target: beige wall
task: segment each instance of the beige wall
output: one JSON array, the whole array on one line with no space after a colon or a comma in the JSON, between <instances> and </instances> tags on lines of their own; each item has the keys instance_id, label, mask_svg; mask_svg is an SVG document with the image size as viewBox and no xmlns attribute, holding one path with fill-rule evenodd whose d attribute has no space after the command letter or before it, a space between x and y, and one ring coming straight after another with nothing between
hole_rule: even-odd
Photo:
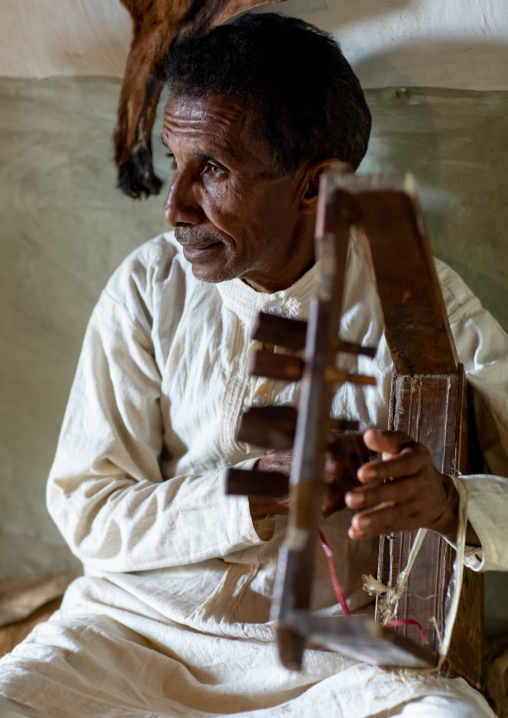
<instances>
[{"instance_id":1,"label":"beige wall","mask_svg":"<svg viewBox=\"0 0 508 718\"><path fill-rule=\"evenodd\" d=\"M111 161L110 135L114 121L119 79L63 78L36 81L11 79L0 81L0 189L3 206L0 240L1 335L0 352L2 411L0 415L0 524L7 530L33 533L51 539L59 538L44 508L44 487L87 319L110 273L134 247L166 228L161 217L162 196L135 202L115 191L115 169ZM433 245L437 254L457 268L500 321L508 328L508 280L506 242L508 179L508 94L390 88L366 92L374 116L373 139L361 171L412 171L417 179ZM160 143L155 142L156 164L167 185L169 170Z\"/></svg>"}]
</instances>

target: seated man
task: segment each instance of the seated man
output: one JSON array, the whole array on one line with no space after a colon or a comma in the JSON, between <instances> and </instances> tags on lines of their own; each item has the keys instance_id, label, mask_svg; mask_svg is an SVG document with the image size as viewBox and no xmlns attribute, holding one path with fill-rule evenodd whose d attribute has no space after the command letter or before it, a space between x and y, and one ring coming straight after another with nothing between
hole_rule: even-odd
<instances>
[{"instance_id":1,"label":"seated man","mask_svg":"<svg viewBox=\"0 0 508 718\"><path fill-rule=\"evenodd\" d=\"M315 647L307 651L302 672L289 672L279 664L269 609L277 554L285 530L287 501L265 502L225 496L224 476L227 466L289 469L291 454L270 454L236 442L235 433L243 410L248 406L295 403L299 386L246 376L253 324L260 309L304 320L317 277L313 236L320 173L336 158L357 167L366 151L371 119L358 81L333 39L298 20L267 14L250 15L172 48L165 67L171 93L164 112L163 140L174 168L163 214L174 230L140 247L119 267L102 294L88 328L48 487L48 507L69 545L85 566L85 575L69 587L60 610L0 662L0 693L4 696L3 715L48 715L61 718L188 716L349 716L493 716L484 699L462 680L425 674L388 672ZM395 434L369 431L364 440L385 457L359 469L364 486L349 493L342 511L329 495L323 498L323 528L336 557L336 568L351 610L360 609L372 601L362 588L361 574L375 571L378 534L390 530L434 529L453 541L457 527L457 503L452 481L436 472L426 449ZM467 563L476 569L506 569L507 496L505 452L508 435L507 374L508 338L453 271L438 261L438 271L458 352L476 394L477 419L484 456L494 476L466 476L470 497ZM387 427L391 367L377 295L361 254L353 243L348 262L342 338L380 347L373 365L378 387L341 386L333 402L334 415L360 417L362 427ZM314 608L340 614L326 570L325 556L317 556ZM387 475L399 481L382 484Z\"/></svg>"}]
</instances>

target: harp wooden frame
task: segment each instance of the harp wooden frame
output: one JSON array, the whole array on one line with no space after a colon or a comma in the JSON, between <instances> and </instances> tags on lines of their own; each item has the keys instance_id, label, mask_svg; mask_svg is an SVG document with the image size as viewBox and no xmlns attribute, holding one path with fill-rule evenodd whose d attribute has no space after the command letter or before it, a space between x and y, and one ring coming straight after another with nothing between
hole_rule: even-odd
<instances>
[{"instance_id":1,"label":"harp wooden frame","mask_svg":"<svg viewBox=\"0 0 508 718\"><path fill-rule=\"evenodd\" d=\"M456 550L434 532L428 532L397 608L397 619L414 619L422 625L428 645L422 648L414 626L387 629L367 618L320 618L309 612L314 559L318 530L325 454L330 442L330 406L338 382L370 383L369 377L340 375L334 368L338 351L350 351L370 355L370 349L338 341L349 240L353 225L380 300L393 367L389 428L402 430L428 448L439 471L446 474L468 470L468 399L463 367L458 361L412 175L354 175L340 162L328 170L321 180L316 231L316 252L321 261L320 279L307 324L304 362L300 358L296 375L274 355L255 362L254 373L272 372L289 381L303 379L295 429L280 437L272 436L269 448L277 448L277 441L295 443L290 485L290 508L286 539L280 550L272 610L278 626L279 655L286 668L300 669L306 639L382 666L435 667L445 626L447 597ZM453 671L479 687L481 682L482 578L466 570L460 605L449 655ZM383 536L380 540L378 580L392 587L407 563L415 535L407 533ZM269 493L272 476L231 470L230 493ZM301 325L291 334L290 320L277 319L278 327L270 327L265 317L263 329L254 337L262 340L279 332L281 346L302 348ZM260 426L254 431L245 422L245 441L259 442Z\"/></svg>"}]
</instances>

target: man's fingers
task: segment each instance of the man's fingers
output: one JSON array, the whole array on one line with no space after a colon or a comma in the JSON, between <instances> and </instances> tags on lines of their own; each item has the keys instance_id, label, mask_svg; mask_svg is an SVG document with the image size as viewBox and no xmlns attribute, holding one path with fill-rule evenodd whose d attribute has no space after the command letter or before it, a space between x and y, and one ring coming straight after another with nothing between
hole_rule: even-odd
<instances>
[{"instance_id":1,"label":"man's fingers","mask_svg":"<svg viewBox=\"0 0 508 718\"><path fill-rule=\"evenodd\" d=\"M433 479L424 469L415 477L396 479L385 484L365 485L347 493L345 499L347 507L360 510L352 519L349 536L356 539L370 538L383 533L390 533L396 531L410 531L423 527L440 530L440 521L450 502L445 481L436 479L441 476L435 471Z\"/></svg>"},{"instance_id":2,"label":"man's fingers","mask_svg":"<svg viewBox=\"0 0 508 718\"><path fill-rule=\"evenodd\" d=\"M413 439L403 432L395 431L382 431L375 429L369 429L364 432L363 437L365 444L370 450L382 453L397 454L406 447L415 445L416 443Z\"/></svg>"},{"instance_id":3,"label":"man's fingers","mask_svg":"<svg viewBox=\"0 0 508 718\"><path fill-rule=\"evenodd\" d=\"M357 476L360 482L365 483L380 481L393 478L411 477L417 475L426 463L428 451L421 445L413 442L411 445L407 445L397 454L391 458L384 460L375 460L361 466L357 472Z\"/></svg>"},{"instance_id":4,"label":"man's fingers","mask_svg":"<svg viewBox=\"0 0 508 718\"><path fill-rule=\"evenodd\" d=\"M359 487L348 492L345 497L345 503L349 508L356 509L367 507L371 507L390 502L397 503L406 502L419 494L420 490L420 483L415 477L409 480L401 479L396 479L387 483Z\"/></svg>"},{"instance_id":5,"label":"man's fingers","mask_svg":"<svg viewBox=\"0 0 508 718\"><path fill-rule=\"evenodd\" d=\"M394 531L408 531L414 529L414 521L418 511L418 506L417 501L411 501L402 505L388 504L376 508L371 510L356 514L353 518L348 533L351 538L357 540L367 539L384 534L390 533Z\"/></svg>"},{"instance_id":6,"label":"man's fingers","mask_svg":"<svg viewBox=\"0 0 508 718\"><path fill-rule=\"evenodd\" d=\"M445 478L435 469L430 452L422 445L401 432L383 432L369 429L364 435L365 445L382 453L382 460L370 461L358 469L357 476L362 485L351 490L345 496L346 506L360 511L352 519L349 535L354 539L362 539L396 531L409 531L424 527L440 530L443 521L441 517L451 513L447 509L449 501Z\"/></svg>"}]
</instances>

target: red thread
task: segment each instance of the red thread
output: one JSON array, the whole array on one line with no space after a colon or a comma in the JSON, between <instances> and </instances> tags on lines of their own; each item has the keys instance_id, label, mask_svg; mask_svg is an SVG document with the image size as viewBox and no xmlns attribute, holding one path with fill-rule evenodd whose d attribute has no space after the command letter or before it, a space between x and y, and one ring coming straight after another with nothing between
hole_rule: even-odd
<instances>
[{"instance_id":1,"label":"red thread","mask_svg":"<svg viewBox=\"0 0 508 718\"><path fill-rule=\"evenodd\" d=\"M333 562L333 553L323 533L319 531L320 538L322 547L327 557L331 580L335 592L338 600L346 616L351 616L351 612L347 604L341 587L336 574Z\"/></svg>"},{"instance_id":2,"label":"red thread","mask_svg":"<svg viewBox=\"0 0 508 718\"><path fill-rule=\"evenodd\" d=\"M319 536L321 541L321 545L327 558L331 580L335 593L345 615L351 617L351 612L347 604L341 587L336 574L333 561L333 553L323 533L319 530ZM425 643L425 635L422 627L420 623L413 619L397 619L384 624L388 627L392 627L406 625L415 625L419 632L423 646Z\"/></svg>"},{"instance_id":3,"label":"red thread","mask_svg":"<svg viewBox=\"0 0 508 718\"><path fill-rule=\"evenodd\" d=\"M414 619L397 619L386 623L387 624L383 624L388 627L392 627L406 625L415 625L419 632L422 643L424 646L426 641L424 632L422 627L420 623Z\"/></svg>"}]
</instances>

